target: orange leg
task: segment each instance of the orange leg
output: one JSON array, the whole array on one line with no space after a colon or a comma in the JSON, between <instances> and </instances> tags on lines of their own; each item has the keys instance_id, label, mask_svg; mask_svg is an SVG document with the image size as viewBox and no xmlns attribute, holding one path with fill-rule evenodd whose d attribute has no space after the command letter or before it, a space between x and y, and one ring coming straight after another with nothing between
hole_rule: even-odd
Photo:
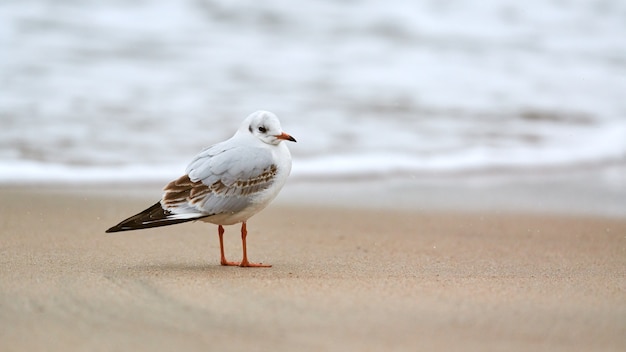
<instances>
[{"instance_id":1,"label":"orange leg","mask_svg":"<svg viewBox=\"0 0 626 352\"><path fill-rule=\"evenodd\" d=\"M260 263L250 263L247 258L247 254L246 241L247 234L246 221L242 222L241 233L242 238L243 256L241 263L239 265L242 267L271 267L271 265L264 264Z\"/></svg>"},{"instance_id":2,"label":"orange leg","mask_svg":"<svg viewBox=\"0 0 626 352\"><path fill-rule=\"evenodd\" d=\"M220 251L221 259L220 264L224 266L239 266L240 264L241 263L235 262L230 262L226 260L224 250L223 239L224 229L222 225L218 225L218 232L220 244Z\"/></svg>"}]
</instances>

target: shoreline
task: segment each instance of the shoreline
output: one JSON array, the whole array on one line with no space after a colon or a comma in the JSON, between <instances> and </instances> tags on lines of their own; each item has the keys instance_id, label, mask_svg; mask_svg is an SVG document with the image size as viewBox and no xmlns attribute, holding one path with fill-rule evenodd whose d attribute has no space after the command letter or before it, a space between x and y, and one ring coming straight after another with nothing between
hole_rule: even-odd
<instances>
[{"instance_id":1,"label":"shoreline","mask_svg":"<svg viewBox=\"0 0 626 352\"><path fill-rule=\"evenodd\" d=\"M458 173L402 174L392 177L309 178L292 175L274 203L285 206L295 205L304 206L330 206L342 208L425 211L489 212L591 216L614 218L626 218L626 161L604 163L566 167L508 170L496 170ZM161 194L161 188L171 180L163 179L162 181L136 182L123 181L97 182L76 181L41 183L33 182L0 184L0 191L7 192L37 190L46 193L90 194L106 196L130 196L134 198L156 200Z\"/></svg>"}]
</instances>

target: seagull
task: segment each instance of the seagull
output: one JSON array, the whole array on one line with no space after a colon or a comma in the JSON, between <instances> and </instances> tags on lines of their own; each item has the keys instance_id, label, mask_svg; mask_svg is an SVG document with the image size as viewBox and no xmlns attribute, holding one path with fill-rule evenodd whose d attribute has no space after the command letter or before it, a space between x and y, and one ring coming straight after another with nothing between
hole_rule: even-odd
<instances>
[{"instance_id":1,"label":"seagull","mask_svg":"<svg viewBox=\"0 0 626 352\"><path fill-rule=\"evenodd\" d=\"M247 267L271 267L271 265L249 262L247 256L246 238L247 234L246 222L251 217L266 207L277 195L284 185L291 170L291 155L284 141L296 142L295 138L283 131L276 115L267 111L257 111L248 116L242 123L234 135L229 139L206 148L198 154L188 166L184 175L165 186L160 201L143 211L124 220L105 231L108 233L157 227L197 220L218 225L218 233L220 245L221 265ZM241 233L243 256L241 262L226 261L224 252L223 237L225 225L232 225L241 223Z\"/></svg>"}]
</instances>

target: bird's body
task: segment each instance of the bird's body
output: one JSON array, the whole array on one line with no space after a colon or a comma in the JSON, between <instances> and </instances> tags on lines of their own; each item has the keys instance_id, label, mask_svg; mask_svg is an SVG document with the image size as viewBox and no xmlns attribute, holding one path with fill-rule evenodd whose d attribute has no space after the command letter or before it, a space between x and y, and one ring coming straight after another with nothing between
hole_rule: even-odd
<instances>
[{"instance_id":1,"label":"bird's body","mask_svg":"<svg viewBox=\"0 0 626 352\"><path fill-rule=\"evenodd\" d=\"M169 225L196 220L217 224L220 237L221 261L223 265L262 266L248 262L245 248L246 222L249 218L267 206L277 195L285 183L291 169L291 156L287 147L282 141L287 140L296 142L294 138L282 131L280 123L274 114L264 111L259 111L252 114L245 119L233 137L227 140L209 147L198 154L188 166L184 175L164 186L161 200L149 208L123 221L105 232L114 232L141 229ZM242 222L242 239L244 247L244 256L241 263L233 263L225 261L222 241L223 225L232 225Z\"/></svg>"}]
</instances>

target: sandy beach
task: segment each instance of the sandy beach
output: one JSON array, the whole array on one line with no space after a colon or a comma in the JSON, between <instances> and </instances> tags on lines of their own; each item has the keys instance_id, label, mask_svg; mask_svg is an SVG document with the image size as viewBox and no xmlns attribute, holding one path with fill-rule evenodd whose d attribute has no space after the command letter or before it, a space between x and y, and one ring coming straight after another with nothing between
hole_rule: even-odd
<instances>
[{"instance_id":1,"label":"sandy beach","mask_svg":"<svg viewBox=\"0 0 626 352\"><path fill-rule=\"evenodd\" d=\"M0 12L0 144L0 352L145 351L204 352L413 351L626 352L626 39L626 1L309 1L290 6L284 1L235 2L231 1L105 1L2 1ZM108 228L158 202L163 186L188 174L201 195L211 189L226 195L229 182L237 182L245 196L278 190L290 164L287 182L268 208L248 220L248 259L272 268L221 267L218 226L199 222L138 231L104 233ZM239 226L226 226L226 259L240 262L242 249ZM211 203L212 213L247 202L249 198ZM245 120L257 111L271 111L281 122ZM287 143L293 163L282 147ZM235 134L235 140L215 147Z\"/></svg>"},{"instance_id":2,"label":"sandy beach","mask_svg":"<svg viewBox=\"0 0 626 352\"><path fill-rule=\"evenodd\" d=\"M60 191L23 187L0 189L0 351L111 351L115 350L186 351L432 351L437 350L490 351L622 351L626 349L626 219L595 216L537 215L489 212L382 210L279 203L271 206L248 222L250 260L273 264L269 270L219 266L219 248L215 225L193 223L142 231L106 235L103 230L153 203L155 198ZM238 261L242 253L237 226L226 227L227 258Z\"/></svg>"}]
</instances>

